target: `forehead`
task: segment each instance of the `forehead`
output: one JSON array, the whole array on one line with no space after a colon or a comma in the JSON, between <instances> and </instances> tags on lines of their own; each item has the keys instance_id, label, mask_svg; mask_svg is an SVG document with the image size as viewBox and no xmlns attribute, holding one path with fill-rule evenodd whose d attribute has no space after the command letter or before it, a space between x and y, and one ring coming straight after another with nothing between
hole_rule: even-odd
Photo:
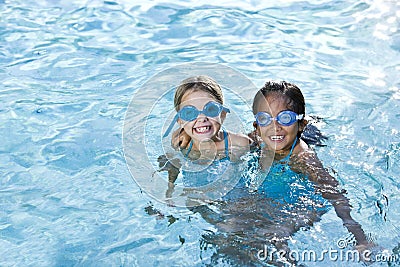
<instances>
[{"instance_id":1,"label":"forehead","mask_svg":"<svg viewBox=\"0 0 400 267\"><path fill-rule=\"evenodd\" d=\"M271 113L278 113L281 111L291 109L290 102L291 102L289 98L281 94L270 94L265 97L260 97L257 107L257 112L260 111L265 111Z\"/></svg>"},{"instance_id":2,"label":"forehead","mask_svg":"<svg viewBox=\"0 0 400 267\"><path fill-rule=\"evenodd\" d=\"M180 106L192 105L198 107L203 107L204 105L210 101L216 101L216 100L212 95L207 92L200 90L190 90L186 92L185 93L181 100Z\"/></svg>"}]
</instances>

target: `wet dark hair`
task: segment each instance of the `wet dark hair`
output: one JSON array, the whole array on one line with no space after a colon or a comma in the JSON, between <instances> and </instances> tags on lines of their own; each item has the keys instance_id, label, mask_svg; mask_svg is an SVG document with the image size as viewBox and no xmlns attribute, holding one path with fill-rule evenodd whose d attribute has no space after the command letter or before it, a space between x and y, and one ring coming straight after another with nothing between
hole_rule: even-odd
<instances>
[{"instance_id":1,"label":"wet dark hair","mask_svg":"<svg viewBox=\"0 0 400 267\"><path fill-rule=\"evenodd\" d=\"M300 89L294 84L284 81L278 82L272 81L268 81L257 93L254 98L253 103L253 112L255 115L258 111L258 107L260 100L264 100L270 96L282 96L286 98L287 102L287 108L299 114L305 114L305 102L304 97Z\"/></svg>"}]
</instances>

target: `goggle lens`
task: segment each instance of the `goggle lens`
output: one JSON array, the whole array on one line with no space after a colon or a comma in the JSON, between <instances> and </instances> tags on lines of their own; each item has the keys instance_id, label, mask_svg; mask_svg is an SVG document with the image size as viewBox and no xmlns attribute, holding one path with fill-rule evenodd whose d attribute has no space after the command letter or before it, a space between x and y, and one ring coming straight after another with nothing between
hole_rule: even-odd
<instances>
[{"instance_id":1,"label":"goggle lens","mask_svg":"<svg viewBox=\"0 0 400 267\"><path fill-rule=\"evenodd\" d=\"M210 102L206 104L203 110L203 114L204 114L209 117L216 117L220 114L222 110L222 106L217 104L218 103L212 102Z\"/></svg>"},{"instance_id":2,"label":"goggle lens","mask_svg":"<svg viewBox=\"0 0 400 267\"><path fill-rule=\"evenodd\" d=\"M293 124L296 120L296 115L294 115L290 113L280 113L277 117L278 122L283 125L289 125Z\"/></svg>"},{"instance_id":3,"label":"goggle lens","mask_svg":"<svg viewBox=\"0 0 400 267\"><path fill-rule=\"evenodd\" d=\"M259 113L257 117L256 118L258 124L261 125L269 125L272 121L272 117L267 113Z\"/></svg>"},{"instance_id":4,"label":"goggle lens","mask_svg":"<svg viewBox=\"0 0 400 267\"><path fill-rule=\"evenodd\" d=\"M193 106L184 106L179 112L179 117L184 120L187 121L191 121L197 118L199 111Z\"/></svg>"},{"instance_id":5,"label":"goggle lens","mask_svg":"<svg viewBox=\"0 0 400 267\"><path fill-rule=\"evenodd\" d=\"M186 121L192 121L196 119L201 113L208 117L217 117L224 109L227 113L230 110L224 107L220 104L216 102L210 101L204 107L202 111L199 110L195 107L190 105L186 106L183 107L178 113L179 118Z\"/></svg>"},{"instance_id":6,"label":"goggle lens","mask_svg":"<svg viewBox=\"0 0 400 267\"><path fill-rule=\"evenodd\" d=\"M285 126L289 126L296 122L297 121L303 119L303 114L299 115L296 113L292 111L287 110L279 113L276 118L274 118L269 114L265 112L258 112L255 116L256 121L259 126L266 126L270 124L274 120L275 120L281 125Z\"/></svg>"}]
</instances>

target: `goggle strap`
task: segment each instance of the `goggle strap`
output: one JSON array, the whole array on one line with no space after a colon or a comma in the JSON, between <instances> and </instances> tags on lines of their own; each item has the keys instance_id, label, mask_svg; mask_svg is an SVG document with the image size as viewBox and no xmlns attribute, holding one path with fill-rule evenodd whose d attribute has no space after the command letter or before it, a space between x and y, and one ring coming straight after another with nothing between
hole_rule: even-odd
<instances>
[{"instance_id":1,"label":"goggle strap","mask_svg":"<svg viewBox=\"0 0 400 267\"><path fill-rule=\"evenodd\" d=\"M165 133L164 132L163 138L167 137L173 128L173 127L177 121L179 116L178 115L177 113L174 118L171 122L168 128Z\"/></svg>"},{"instance_id":2,"label":"goggle strap","mask_svg":"<svg viewBox=\"0 0 400 267\"><path fill-rule=\"evenodd\" d=\"M222 111L225 111L226 113L230 113L230 112L229 108L227 108L223 106L222 107Z\"/></svg>"}]
</instances>

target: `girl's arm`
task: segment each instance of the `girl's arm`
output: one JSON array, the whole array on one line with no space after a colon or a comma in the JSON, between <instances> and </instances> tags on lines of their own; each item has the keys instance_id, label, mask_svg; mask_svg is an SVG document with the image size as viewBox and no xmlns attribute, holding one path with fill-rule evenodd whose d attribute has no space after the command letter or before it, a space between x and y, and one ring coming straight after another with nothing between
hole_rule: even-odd
<instances>
[{"instance_id":1,"label":"girl's arm","mask_svg":"<svg viewBox=\"0 0 400 267\"><path fill-rule=\"evenodd\" d=\"M332 176L329 173L323 166L314 151L308 149L308 150L297 155L297 160L295 168L309 177L316 185L316 190L321 193L324 198L330 201L333 206L338 217L342 219L344 225L356 238L358 246L368 246L369 243L363 230L360 224L353 219L351 215L351 206L348 199L345 195L346 191L343 189L339 189L339 182Z\"/></svg>"},{"instance_id":2,"label":"girl's arm","mask_svg":"<svg viewBox=\"0 0 400 267\"><path fill-rule=\"evenodd\" d=\"M166 193L166 200L171 199L173 193L175 188L175 182L180 172L180 169L181 165L178 159L173 159L171 160L167 157L170 155L162 155L158 157L159 168L158 172L165 171L169 172L168 173L168 187Z\"/></svg>"}]
</instances>

